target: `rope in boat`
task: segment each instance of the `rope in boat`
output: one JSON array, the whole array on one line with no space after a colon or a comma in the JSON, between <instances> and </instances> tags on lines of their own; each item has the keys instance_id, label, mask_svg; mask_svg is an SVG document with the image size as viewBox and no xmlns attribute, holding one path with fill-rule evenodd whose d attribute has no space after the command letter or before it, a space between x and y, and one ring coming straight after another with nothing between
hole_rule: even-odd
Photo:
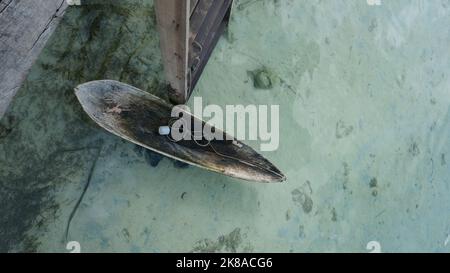
<instances>
[{"instance_id":1,"label":"rope in boat","mask_svg":"<svg viewBox=\"0 0 450 273\"><path fill-rule=\"evenodd\" d=\"M215 153L220 156L234 160L238 161L244 164L257 168L264 170L273 174L281 178L282 176L276 172L263 166L254 164L240 159L232 156L226 155L217 151L211 143L211 140L206 140L207 142L206 144L202 144L197 141L194 134L200 132L198 131L190 131L193 140L198 146L202 147L206 147L210 146L214 153ZM169 120L168 126L170 130L174 129L178 129L178 130L182 127L174 128L173 126L174 122L178 120L180 120L176 118L171 118L173 119ZM170 133L165 136L172 142L176 143L179 141L177 141L170 136ZM233 145L235 145L240 148L242 147L242 144L238 144L237 140L233 140ZM185 124L183 124L183 127L186 127Z\"/></svg>"}]
</instances>

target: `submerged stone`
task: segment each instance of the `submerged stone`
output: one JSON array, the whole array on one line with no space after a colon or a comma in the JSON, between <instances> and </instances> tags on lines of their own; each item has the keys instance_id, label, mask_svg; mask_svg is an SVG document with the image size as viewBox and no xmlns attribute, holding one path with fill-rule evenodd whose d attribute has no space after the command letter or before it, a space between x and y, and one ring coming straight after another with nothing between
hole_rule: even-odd
<instances>
[{"instance_id":1,"label":"submerged stone","mask_svg":"<svg viewBox=\"0 0 450 273\"><path fill-rule=\"evenodd\" d=\"M273 88L275 84L277 79L276 75L271 72L271 71L264 67L263 68L255 70L256 71L249 71L249 75L253 77L254 87L258 89L271 89Z\"/></svg>"}]
</instances>

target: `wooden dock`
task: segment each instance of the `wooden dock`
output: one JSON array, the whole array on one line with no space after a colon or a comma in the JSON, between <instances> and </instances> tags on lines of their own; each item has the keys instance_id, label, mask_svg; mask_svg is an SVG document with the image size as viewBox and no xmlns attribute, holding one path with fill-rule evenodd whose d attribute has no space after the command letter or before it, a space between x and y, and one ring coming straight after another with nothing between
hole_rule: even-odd
<instances>
[{"instance_id":1,"label":"wooden dock","mask_svg":"<svg viewBox=\"0 0 450 273\"><path fill-rule=\"evenodd\" d=\"M55 29L66 9L67 5L66 0L34 0L30 1L10 0L0 0L0 58L1 62L0 69L0 119L4 114L9 104L21 85L33 63L34 63L48 39Z\"/></svg>"}]
</instances>

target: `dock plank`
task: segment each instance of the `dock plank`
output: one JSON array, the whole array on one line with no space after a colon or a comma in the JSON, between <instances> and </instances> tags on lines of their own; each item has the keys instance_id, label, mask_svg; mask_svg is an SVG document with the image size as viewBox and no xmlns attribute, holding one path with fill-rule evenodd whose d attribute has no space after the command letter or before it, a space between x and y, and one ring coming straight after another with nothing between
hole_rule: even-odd
<instances>
[{"instance_id":1,"label":"dock plank","mask_svg":"<svg viewBox=\"0 0 450 273\"><path fill-rule=\"evenodd\" d=\"M67 7L66 0L35 0L31 1L9 0L4 0L0 2L0 58L1 62L0 69L0 118L4 115L10 102L21 86L28 72L40 53L42 49L60 21Z\"/></svg>"}]
</instances>

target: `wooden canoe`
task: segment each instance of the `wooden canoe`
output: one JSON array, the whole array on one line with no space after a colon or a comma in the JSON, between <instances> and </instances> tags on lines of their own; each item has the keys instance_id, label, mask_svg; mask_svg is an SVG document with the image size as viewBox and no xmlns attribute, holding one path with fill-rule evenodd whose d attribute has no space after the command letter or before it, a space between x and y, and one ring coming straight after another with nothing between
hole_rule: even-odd
<instances>
[{"instance_id":1,"label":"wooden canoe","mask_svg":"<svg viewBox=\"0 0 450 273\"><path fill-rule=\"evenodd\" d=\"M202 168L229 176L249 181L266 182L281 182L285 180L285 176L271 163L251 148L238 140L212 140L209 145L203 146L192 140L183 140L176 142L165 136L158 134L159 127L170 123L173 105L153 95L126 84L110 80L104 80L85 83L75 88L76 95L86 113L98 124L109 132L136 144L171 158ZM183 113L194 120L199 121L205 126L211 126L188 113ZM224 132L214 128L218 132L228 137Z\"/></svg>"}]
</instances>

